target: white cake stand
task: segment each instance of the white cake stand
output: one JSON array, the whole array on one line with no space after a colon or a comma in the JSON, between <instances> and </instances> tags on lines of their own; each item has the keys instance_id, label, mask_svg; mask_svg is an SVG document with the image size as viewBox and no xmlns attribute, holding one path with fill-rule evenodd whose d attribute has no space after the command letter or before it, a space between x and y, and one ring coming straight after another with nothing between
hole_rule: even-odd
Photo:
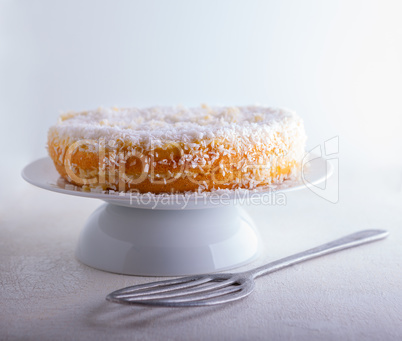
<instances>
[{"instance_id":1,"label":"white cake stand","mask_svg":"<svg viewBox=\"0 0 402 341\"><path fill-rule=\"evenodd\" d=\"M279 193L306 188L306 181L299 183L286 183L279 188L261 190L257 192L244 190L235 192L223 191L219 193L183 195L159 195L128 193L100 192L85 192L60 178L50 158L43 158L33 162L24 168L22 175L27 182L44 189L65 194L100 199L106 202L91 214L80 236L76 253L78 260L87 265L101 270L128 275L167 276L187 275L214 272L234 268L252 261L259 255L260 243L257 231L251 218L239 205L248 199L252 203L269 204ZM303 174L309 185L315 185L325 180L333 171L324 159L316 157Z\"/></svg>"}]
</instances>

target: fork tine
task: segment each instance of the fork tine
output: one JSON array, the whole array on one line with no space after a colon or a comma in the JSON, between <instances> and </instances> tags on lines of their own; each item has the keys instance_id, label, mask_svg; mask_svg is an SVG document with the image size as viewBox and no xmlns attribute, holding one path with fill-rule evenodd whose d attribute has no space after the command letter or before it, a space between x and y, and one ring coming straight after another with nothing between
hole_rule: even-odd
<instances>
[{"instance_id":1,"label":"fork tine","mask_svg":"<svg viewBox=\"0 0 402 341\"><path fill-rule=\"evenodd\" d=\"M208 277L192 276L190 277L184 277L175 279L159 281L131 286L127 287L117 290L110 294L116 295L133 293L138 291L150 289L155 288L161 288L171 286L178 284L178 286L181 284L185 285L186 283L191 284L196 283L201 280L202 283L210 280L212 278Z\"/></svg>"},{"instance_id":2,"label":"fork tine","mask_svg":"<svg viewBox=\"0 0 402 341\"><path fill-rule=\"evenodd\" d=\"M171 306L180 307L200 306L204 306L215 305L230 302L241 299L251 294L252 290L247 290L244 288L240 289L242 290L228 294L214 297L209 299L201 300L193 302L189 302L182 304L179 303Z\"/></svg>"},{"instance_id":3,"label":"fork tine","mask_svg":"<svg viewBox=\"0 0 402 341\"><path fill-rule=\"evenodd\" d=\"M115 297L115 298L136 297L155 295L160 294L167 293L173 291L190 288L197 287L203 284L211 281L211 278L204 277L197 280L190 281L190 282L166 284L152 287L148 288L137 288L137 286L129 287L124 289L129 289L122 293L118 292L114 292L109 295Z\"/></svg>"},{"instance_id":4,"label":"fork tine","mask_svg":"<svg viewBox=\"0 0 402 341\"><path fill-rule=\"evenodd\" d=\"M160 299L138 300L134 299L132 300L128 299L119 303L123 303L131 305L137 304L142 305L156 306L175 307L183 307L202 306L213 305L236 300L244 297L251 293L251 291L244 290L245 288L241 286L232 286L228 287L222 288L221 289L204 294L187 295L183 297L176 297L168 299Z\"/></svg>"},{"instance_id":5,"label":"fork tine","mask_svg":"<svg viewBox=\"0 0 402 341\"><path fill-rule=\"evenodd\" d=\"M115 295L114 297L118 299L139 300L152 300L169 298L200 294L204 293L206 296L208 291L214 290L230 286L236 281L232 279L223 280L223 281L208 283L208 281L206 285L199 285L187 286L188 289L182 290L182 286L172 286L166 290L160 291L144 291L137 293L129 294ZM204 284L207 282L199 280L200 284Z\"/></svg>"}]
</instances>

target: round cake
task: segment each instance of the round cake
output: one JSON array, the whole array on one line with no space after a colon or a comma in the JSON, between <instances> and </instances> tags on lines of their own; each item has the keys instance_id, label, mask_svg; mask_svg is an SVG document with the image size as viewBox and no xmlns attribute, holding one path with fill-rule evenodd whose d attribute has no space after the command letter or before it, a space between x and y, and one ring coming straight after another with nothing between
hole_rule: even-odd
<instances>
[{"instance_id":1,"label":"round cake","mask_svg":"<svg viewBox=\"0 0 402 341\"><path fill-rule=\"evenodd\" d=\"M287 179L293 179L299 175L304 154L306 137L302 120L293 112L285 109L260 106L226 107L211 107L204 105L195 108L175 107L155 107L139 109L100 108L92 111L78 112L71 112L61 115L57 124L51 127L48 134L48 152L61 176L72 184L80 186L85 190L96 189L104 190L164 193L208 192L220 189L255 189L259 187L280 184Z\"/></svg>"}]
</instances>

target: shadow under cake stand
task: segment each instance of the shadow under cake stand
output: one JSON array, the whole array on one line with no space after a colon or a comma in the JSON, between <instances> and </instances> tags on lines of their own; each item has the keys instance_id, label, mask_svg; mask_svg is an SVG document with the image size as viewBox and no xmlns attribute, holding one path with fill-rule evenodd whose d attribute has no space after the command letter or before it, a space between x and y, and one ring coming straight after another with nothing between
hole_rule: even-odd
<instances>
[{"instance_id":1,"label":"shadow under cake stand","mask_svg":"<svg viewBox=\"0 0 402 341\"><path fill-rule=\"evenodd\" d=\"M24 168L22 175L27 182L44 189L65 194L102 200L106 202L93 212L88 219L80 235L75 256L83 263L94 268L119 274L153 276L171 276L207 273L231 269L248 263L256 259L260 252L260 241L258 231L255 227L251 218L240 205L248 200L269 204L277 193L299 190L325 181L332 174L332 167L323 159L318 157L310 162L310 166L303 173L304 182L294 183L286 183L274 190L217 192L187 195L169 194L161 195L129 193L85 191L64 181L57 172L50 158L42 158L31 163Z\"/></svg>"}]
</instances>

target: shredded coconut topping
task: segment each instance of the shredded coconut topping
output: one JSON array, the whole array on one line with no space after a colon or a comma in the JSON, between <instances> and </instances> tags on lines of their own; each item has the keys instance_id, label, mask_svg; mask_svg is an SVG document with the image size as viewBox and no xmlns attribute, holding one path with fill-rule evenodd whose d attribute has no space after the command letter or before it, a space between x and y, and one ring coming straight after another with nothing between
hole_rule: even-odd
<instances>
[{"instance_id":1,"label":"shredded coconut topping","mask_svg":"<svg viewBox=\"0 0 402 341\"><path fill-rule=\"evenodd\" d=\"M234 135L252 138L258 143L260 135L266 136L270 130L281 130L281 126L289 126L290 121L299 122L298 116L292 111L280 108L257 106L229 107L210 107L205 104L200 107L192 108L180 107L153 107L141 109L137 108L122 109L114 108L99 108L95 110L76 113L71 111L61 116L57 125L51 128L50 132L57 128L59 136L63 135L70 139L97 139L106 136L111 139L129 140L133 143L147 145L152 139L156 147L159 139L162 145L163 141L184 142L193 142L202 139L225 138L229 139Z\"/></svg>"}]
</instances>

